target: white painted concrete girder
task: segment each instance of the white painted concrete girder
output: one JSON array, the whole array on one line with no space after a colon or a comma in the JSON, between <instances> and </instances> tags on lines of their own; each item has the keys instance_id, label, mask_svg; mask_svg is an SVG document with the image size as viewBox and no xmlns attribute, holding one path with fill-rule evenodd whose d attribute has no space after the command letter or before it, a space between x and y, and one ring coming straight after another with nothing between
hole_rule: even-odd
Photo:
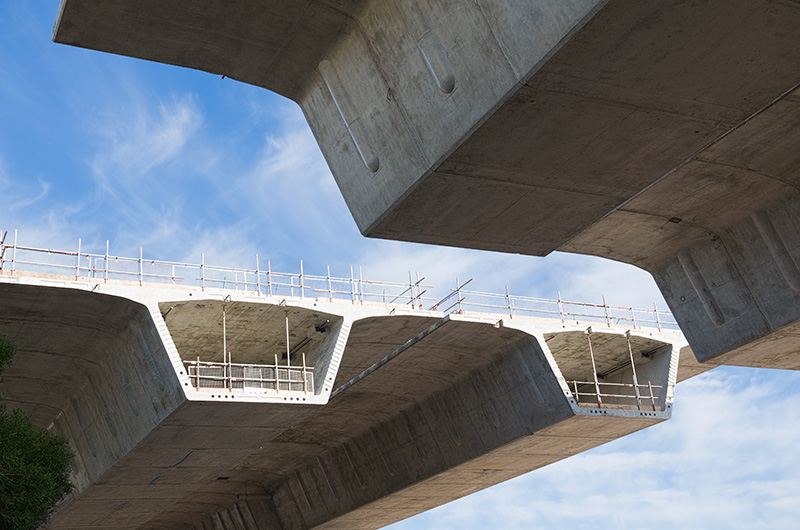
<instances>
[{"instance_id":1,"label":"white painted concrete girder","mask_svg":"<svg viewBox=\"0 0 800 530\"><path fill-rule=\"evenodd\" d=\"M491 315L451 315L390 305L273 298L233 292L130 286L21 275L0 277L0 330L19 344L18 358L7 373L4 388L12 403L31 412L36 423L66 434L77 455L74 474L77 488L48 525L50 529L105 528L235 528L372 528L401 519L669 418L680 350L687 345L679 332L630 331L638 376L660 387L657 411L614 408L614 400L606 400L607 408L579 406L566 379L592 380L584 327L544 319L502 318ZM314 395L277 393L251 394L195 390L183 364L208 342L221 347L220 311L226 297L228 344L233 355L248 363L257 360L259 344L270 344L290 312L290 331L298 340L307 323L323 319L332 325L326 335L307 340L308 354L324 379ZM606 382L631 382L625 329L605 326L591 334L598 370ZM385 364L330 400L330 393L438 321L443 324Z\"/></svg>"}]
</instances>

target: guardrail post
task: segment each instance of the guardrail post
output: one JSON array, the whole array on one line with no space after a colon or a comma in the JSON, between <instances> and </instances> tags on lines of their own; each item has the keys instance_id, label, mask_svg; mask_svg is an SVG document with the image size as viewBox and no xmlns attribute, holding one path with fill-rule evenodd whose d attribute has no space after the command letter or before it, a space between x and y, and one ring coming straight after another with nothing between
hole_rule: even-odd
<instances>
[{"instance_id":1,"label":"guardrail post","mask_svg":"<svg viewBox=\"0 0 800 530\"><path fill-rule=\"evenodd\" d=\"M257 291L257 295L260 296L261 292L260 276L259 265L259 257L257 253L256 255L256 277Z\"/></svg>"},{"instance_id":2,"label":"guardrail post","mask_svg":"<svg viewBox=\"0 0 800 530\"><path fill-rule=\"evenodd\" d=\"M14 240L12 254L12 261L11 276L15 276L16 265L17 243L18 234L18 230L16 229L15 228L14 235Z\"/></svg>"},{"instance_id":3,"label":"guardrail post","mask_svg":"<svg viewBox=\"0 0 800 530\"><path fill-rule=\"evenodd\" d=\"M232 392L233 389L232 384L232 369L231 352L228 352L228 368L229 388L229 392Z\"/></svg>"},{"instance_id":4,"label":"guardrail post","mask_svg":"<svg viewBox=\"0 0 800 530\"><path fill-rule=\"evenodd\" d=\"M333 295L331 282L330 267L331 266L327 265L327 280L329 296L329 300L332 301L333 299Z\"/></svg>"},{"instance_id":5,"label":"guardrail post","mask_svg":"<svg viewBox=\"0 0 800 530\"><path fill-rule=\"evenodd\" d=\"M306 359L304 351L302 354L303 372L303 376L304 394L308 394L307 376Z\"/></svg>"},{"instance_id":6,"label":"guardrail post","mask_svg":"<svg viewBox=\"0 0 800 530\"><path fill-rule=\"evenodd\" d=\"M508 286L507 284L505 287L507 303L509 312L509 315L510 319L513 319L513 308Z\"/></svg>"},{"instance_id":7,"label":"guardrail post","mask_svg":"<svg viewBox=\"0 0 800 530\"><path fill-rule=\"evenodd\" d=\"M106 249L104 261L104 283L107 283L108 279L109 265L109 240L107 240L106 245ZM173 282L174 284L174 279Z\"/></svg>"},{"instance_id":8,"label":"guardrail post","mask_svg":"<svg viewBox=\"0 0 800 530\"><path fill-rule=\"evenodd\" d=\"M204 253L201 253L201 262L200 266L201 278L200 276L201 282L201 291L205 290L204 261Z\"/></svg>"},{"instance_id":9,"label":"guardrail post","mask_svg":"<svg viewBox=\"0 0 800 530\"><path fill-rule=\"evenodd\" d=\"M272 279L271 272L271 262L272 261L268 260L268 269L267 273L268 277L268 292L269 296L272 296L273 292L272 291L272 284L271 277Z\"/></svg>"},{"instance_id":10,"label":"guardrail post","mask_svg":"<svg viewBox=\"0 0 800 530\"><path fill-rule=\"evenodd\" d=\"M351 264L350 269L350 276L351 298L351 303L354 304L355 302L355 291L354 274L353 267Z\"/></svg>"},{"instance_id":11,"label":"guardrail post","mask_svg":"<svg viewBox=\"0 0 800 530\"><path fill-rule=\"evenodd\" d=\"M409 285L410 301L409 303L413 309L415 296L414 291L414 287L412 274L410 269L408 273L409 277Z\"/></svg>"},{"instance_id":12,"label":"guardrail post","mask_svg":"<svg viewBox=\"0 0 800 530\"><path fill-rule=\"evenodd\" d=\"M565 316L563 308L563 304L560 291L558 291L558 304L559 312L561 319L562 325L565 324Z\"/></svg>"},{"instance_id":13,"label":"guardrail post","mask_svg":"<svg viewBox=\"0 0 800 530\"><path fill-rule=\"evenodd\" d=\"M300 298L303 299L304 297L304 283L303 264L303 260L300 260L300 278L299 276L300 284Z\"/></svg>"},{"instance_id":14,"label":"guardrail post","mask_svg":"<svg viewBox=\"0 0 800 530\"><path fill-rule=\"evenodd\" d=\"M76 265L76 281L77 281L80 275L80 271L81 249L81 240L79 237L78 244L77 258Z\"/></svg>"},{"instance_id":15,"label":"guardrail post","mask_svg":"<svg viewBox=\"0 0 800 530\"><path fill-rule=\"evenodd\" d=\"M457 293L457 299L458 313L462 315L462 306L461 301L462 303L460 292L460 284L459 279L460 278L456 277L456 281L457 287L456 291Z\"/></svg>"},{"instance_id":16,"label":"guardrail post","mask_svg":"<svg viewBox=\"0 0 800 530\"><path fill-rule=\"evenodd\" d=\"M633 307L630 308L632 320L634 329L638 329L636 319L635 312Z\"/></svg>"},{"instance_id":17,"label":"guardrail post","mask_svg":"<svg viewBox=\"0 0 800 530\"><path fill-rule=\"evenodd\" d=\"M280 393L279 384L279 371L278 358L276 353L274 357L275 365L274 371L275 379L275 385L276 393Z\"/></svg>"},{"instance_id":18,"label":"guardrail post","mask_svg":"<svg viewBox=\"0 0 800 530\"><path fill-rule=\"evenodd\" d=\"M658 329L660 332L661 330L661 324L658 311L657 308L656 302L653 303Z\"/></svg>"},{"instance_id":19,"label":"guardrail post","mask_svg":"<svg viewBox=\"0 0 800 530\"><path fill-rule=\"evenodd\" d=\"M199 356L197 356L196 363L196 390L199 391L200 385L200 363Z\"/></svg>"},{"instance_id":20,"label":"guardrail post","mask_svg":"<svg viewBox=\"0 0 800 530\"><path fill-rule=\"evenodd\" d=\"M2 274L5 261L4 259L6 248L7 248L5 244L5 239L7 235L7 231L0 230L0 274Z\"/></svg>"},{"instance_id":21,"label":"guardrail post","mask_svg":"<svg viewBox=\"0 0 800 530\"><path fill-rule=\"evenodd\" d=\"M139 252L139 258L138 262L139 268L139 278L140 286L144 285L143 284L143 252L142 247L140 247Z\"/></svg>"}]
</instances>

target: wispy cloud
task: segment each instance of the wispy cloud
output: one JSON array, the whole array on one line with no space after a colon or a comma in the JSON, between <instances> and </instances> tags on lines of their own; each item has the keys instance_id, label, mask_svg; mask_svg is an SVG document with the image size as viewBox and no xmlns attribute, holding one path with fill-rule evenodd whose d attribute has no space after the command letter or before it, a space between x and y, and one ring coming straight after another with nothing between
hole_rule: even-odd
<instances>
[{"instance_id":1,"label":"wispy cloud","mask_svg":"<svg viewBox=\"0 0 800 530\"><path fill-rule=\"evenodd\" d=\"M126 232L135 233L143 243L153 242L155 238L170 237L180 226L181 211L186 199L183 190L191 187L196 165L203 158L203 152L187 153L188 147L203 124L202 116L191 96L182 96L159 104L157 110L138 105L106 109L92 131L96 149L89 163L94 179L97 204L93 205L95 210L102 209L111 210L118 226L127 227Z\"/></svg>"},{"instance_id":2,"label":"wispy cloud","mask_svg":"<svg viewBox=\"0 0 800 530\"><path fill-rule=\"evenodd\" d=\"M154 170L181 155L188 141L202 124L202 118L191 95L159 103L157 114L150 109L138 105L131 108L107 108L100 122L96 124L95 134L101 147L91 162L91 166L99 185L102 190L115 197L132 192L161 178Z\"/></svg>"}]
</instances>

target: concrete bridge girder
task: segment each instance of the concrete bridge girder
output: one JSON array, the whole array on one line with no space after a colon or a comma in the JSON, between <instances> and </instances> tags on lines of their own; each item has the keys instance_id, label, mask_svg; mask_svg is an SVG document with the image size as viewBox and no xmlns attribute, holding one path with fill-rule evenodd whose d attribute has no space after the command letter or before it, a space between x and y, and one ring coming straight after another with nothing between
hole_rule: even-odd
<instances>
[{"instance_id":1,"label":"concrete bridge girder","mask_svg":"<svg viewBox=\"0 0 800 530\"><path fill-rule=\"evenodd\" d=\"M176 1L155 3L64 0L53 38L59 42L205 70L277 91L300 104L360 230L367 236L538 255L557 250L597 255L634 264L652 272L701 361L797 369L798 361L791 352L800 303L795 299L800 253L793 239L798 180L800 52L790 37L800 33L800 7L785 1L638 2L635 8L620 0L478 0L474 2L273 0L267 9L254 0L200 7Z\"/></svg>"},{"instance_id":2,"label":"concrete bridge girder","mask_svg":"<svg viewBox=\"0 0 800 530\"><path fill-rule=\"evenodd\" d=\"M276 298L181 288L150 288L16 276L0 278L0 291L7 303L0 314L2 331L20 344L19 361L8 370L4 386L12 404L34 412L37 423L65 434L76 452L76 491L47 526L52 529L202 527L224 519L230 528L368 528L387 524L669 418L679 352L686 344L679 332L631 331L631 342L637 371L659 388L658 409L635 407L631 388L614 390L631 396L625 408L578 403L558 366L572 366L572 372L585 378L586 333L581 327L556 321L476 315L451 315L387 305ZM326 337L313 346L315 365L327 379L313 394L197 390L182 361L196 359L195 352L179 348L221 343L219 316L223 302L230 313L229 349L256 356L258 339L271 341L284 324L285 310L295 317L294 335L323 318L333 324ZM604 383L631 381L625 328L595 329L596 361ZM442 324L391 360L331 399L330 393L436 323ZM82 357L75 377L61 365L64 355ZM37 380L38 393L30 394L31 380Z\"/></svg>"}]
</instances>

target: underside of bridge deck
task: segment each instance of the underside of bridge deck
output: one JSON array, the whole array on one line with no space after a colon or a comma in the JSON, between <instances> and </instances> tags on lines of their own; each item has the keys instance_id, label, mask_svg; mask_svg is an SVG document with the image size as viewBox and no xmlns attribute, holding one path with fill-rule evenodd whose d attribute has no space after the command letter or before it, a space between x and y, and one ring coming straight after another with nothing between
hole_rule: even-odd
<instances>
[{"instance_id":1,"label":"underside of bridge deck","mask_svg":"<svg viewBox=\"0 0 800 530\"><path fill-rule=\"evenodd\" d=\"M687 346L680 332L606 326L595 329L558 320L451 314L380 304L207 292L190 288L153 288L18 275L0 278L0 332L16 342L20 353L4 374L3 389L11 405L27 410L37 425L66 435L76 456L73 478L76 488L47 526L51 530L102 529L229 528L237 530L329 528L366 529L388 524L670 418L680 350ZM298 367L298 357L314 362Z\"/></svg>"}]
</instances>

